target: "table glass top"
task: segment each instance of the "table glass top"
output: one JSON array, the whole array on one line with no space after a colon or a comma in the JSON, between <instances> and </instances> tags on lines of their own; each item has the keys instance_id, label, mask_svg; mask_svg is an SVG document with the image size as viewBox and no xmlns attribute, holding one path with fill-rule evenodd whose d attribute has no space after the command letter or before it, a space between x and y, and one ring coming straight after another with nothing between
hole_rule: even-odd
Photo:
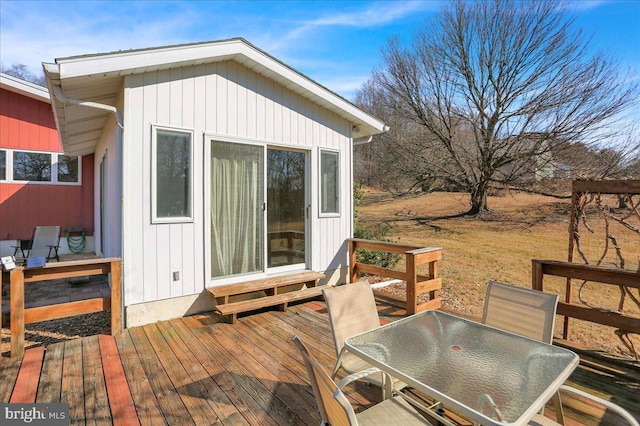
<instances>
[{"instance_id":1,"label":"table glass top","mask_svg":"<svg viewBox=\"0 0 640 426\"><path fill-rule=\"evenodd\" d=\"M578 356L565 349L524 338L438 311L427 311L348 339L347 344L370 360L385 365L399 377L410 377L441 394L445 395L472 409L492 419L499 420L498 416L490 407L485 394L491 398L500 411L505 423L515 422L543 395L550 392L549 387L554 383L561 384L577 363Z\"/></svg>"}]
</instances>

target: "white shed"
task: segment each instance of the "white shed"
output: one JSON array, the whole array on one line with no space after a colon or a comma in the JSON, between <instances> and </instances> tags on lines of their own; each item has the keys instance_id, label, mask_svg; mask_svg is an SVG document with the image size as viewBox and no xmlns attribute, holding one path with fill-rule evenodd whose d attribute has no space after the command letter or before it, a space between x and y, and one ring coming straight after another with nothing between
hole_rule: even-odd
<instances>
[{"instance_id":1,"label":"white shed","mask_svg":"<svg viewBox=\"0 0 640 426\"><path fill-rule=\"evenodd\" d=\"M60 138L66 155L95 154L95 210L96 252L105 256L119 256L123 261L125 320L128 327L213 309L205 288L249 279L309 270L325 272L325 283L347 281L348 251L346 240L352 236L352 142L385 131L384 123L242 39L230 40L63 58L43 64Z\"/></svg>"}]
</instances>

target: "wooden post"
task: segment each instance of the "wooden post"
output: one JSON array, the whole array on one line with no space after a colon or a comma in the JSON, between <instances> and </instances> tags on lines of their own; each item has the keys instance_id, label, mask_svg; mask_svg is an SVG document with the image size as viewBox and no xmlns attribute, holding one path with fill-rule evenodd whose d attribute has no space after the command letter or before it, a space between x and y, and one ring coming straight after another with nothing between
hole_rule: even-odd
<instances>
[{"instance_id":1,"label":"wooden post","mask_svg":"<svg viewBox=\"0 0 640 426\"><path fill-rule=\"evenodd\" d=\"M536 290L543 291L543 272L542 263L536 259L532 259L532 289Z\"/></svg>"},{"instance_id":2,"label":"wooden post","mask_svg":"<svg viewBox=\"0 0 640 426\"><path fill-rule=\"evenodd\" d=\"M416 292L417 274L416 266L415 261L415 255L410 252L406 252L406 292L407 314L412 315L417 312L418 296Z\"/></svg>"},{"instance_id":3,"label":"wooden post","mask_svg":"<svg viewBox=\"0 0 640 426\"><path fill-rule=\"evenodd\" d=\"M349 283L353 283L357 281L357 268L356 247L356 243L353 239L349 239Z\"/></svg>"},{"instance_id":4,"label":"wooden post","mask_svg":"<svg viewBox=\"0 0 640 426\"><path fill-rule=\"evenodd\" d=\"M429 275L430 279L434 280L438 278L438 264L436 260L429 262ZM431 301L432 301L439 297L438 292L439 294L438 290L434 290L429 293L429 297Z\"/></svg>"},{"instance_id":5,"label":"wooden post","mask_svg":"<svg viewBox=\"0 0 640 426\"><path fill-rule=\"evenodd\" d=\"M121 260L117 259L112 261L110 264L110 281L111 289L110 287L111 299L111 334L115 336L121 334L123 329L122 310L122 275Z\"/></svg>"},{"instance_id":6,"label":"wooden post","mask_svg":"<svg viewBox=\"0 0 640 426\"><path fill-rule=\"evenodd\" d=\"M18 267L10 271L10 313L11 345L11 357L18 357L24 354L24 293L24 267Z\"/></svg>"}]
</instances>

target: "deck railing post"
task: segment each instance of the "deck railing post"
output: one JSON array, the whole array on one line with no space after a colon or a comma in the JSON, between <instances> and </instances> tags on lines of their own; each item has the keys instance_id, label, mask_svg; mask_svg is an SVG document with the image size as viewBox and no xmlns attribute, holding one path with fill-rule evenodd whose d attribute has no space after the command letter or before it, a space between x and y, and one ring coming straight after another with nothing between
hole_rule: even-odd
<instances>
[{"instance_id":1,"label":"deck railing post","mask_svg":"<svg viewBox=\"0 0 640 426\"><path fill-rule=\"evenodd\" d=\"M417 275L415 257L414 253L410 252L406 252L406 279L407 315L414 315L417 311L418 300L416 291Z\"/></svg>"},{"instance_id":2,"label":"deck railing post","mask_svg":"<svg viewBox=\"0 0 640 426\"><path fill-rule=\"evenodd\" d=\"M122 275L121 260L117 259L110 263L111 307L111 334L115 336L121 333L123 329L122 306Z\"/></svg>"},{"instance_id":3,"label":"deck railing post","mask_svg":"<svg viewBox=\"0 0 640 426\"><path fill-rule=\"evenodd\" d=\"M356 241L350 238L348 242L349 246L349 282L352 283L357 281L357 268L356 245Z\"/></svg>"},{"instance_id":4,"label":"deck railing post","mask_svg":"<svg viewBox=\"0 0 640 426\"><path fill-rule=\"evenodd\" d=\"M536 259L532 259L532 289L540 291L543 291L543 276L542 263Z\"/></svg>"},{"instance_id":5,"label":"deck railing post","mask_svg":"<svg viewBox=\"0 0 640 426\"><path fill-rule=\"evenodd\" d=\"M430 279L437 279L438 277L438 262L434 260L434 261L429 262L429 275ZM434 300L439 297L439 291L437 290L433 290L429 292L429 298L430 300Z\"/></svg>"},{"instance_id":6,"label":"deck railing post","mask_svg":"<svg viewBox=\"0 0 640 426\"><path fill-rule=\"evenodd\" d=\"M11 357L17 357L24 355L24 333L25 329L24 318L24 267L18 267L10 271L10 319L11 341Z\"/></svg>"}]
</instances>

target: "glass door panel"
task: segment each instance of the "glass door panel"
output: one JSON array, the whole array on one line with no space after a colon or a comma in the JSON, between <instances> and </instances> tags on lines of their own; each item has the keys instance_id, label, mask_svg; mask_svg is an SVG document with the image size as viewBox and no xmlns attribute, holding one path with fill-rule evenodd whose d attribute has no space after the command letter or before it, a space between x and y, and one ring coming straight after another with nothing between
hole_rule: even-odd
<instances>
[{"instance_id":1,"label":"glass door panel","mask_svg":"<svg viewBox=\"0 0 640 426\"><path fill-rule=\"evenodd\" d=\"M267 267L271 268L299 264L305 264L306 232L305 234L306 223L305 219L306 211L305 176L306 166L305 162L306 156L305 152L289 151L278 149L267 149Z\"/></svg>"},{"instance_id":2,"label":"glass door panel","mask_svg":"<svg viewBox=\"0 0 640 426\"><path fill-rule=\"evenodd\" d=\"M264 147L260 146L216 141L212 141L211 155L211 273L213 278L264 271Z\"/></svg>"}]
</instances>

